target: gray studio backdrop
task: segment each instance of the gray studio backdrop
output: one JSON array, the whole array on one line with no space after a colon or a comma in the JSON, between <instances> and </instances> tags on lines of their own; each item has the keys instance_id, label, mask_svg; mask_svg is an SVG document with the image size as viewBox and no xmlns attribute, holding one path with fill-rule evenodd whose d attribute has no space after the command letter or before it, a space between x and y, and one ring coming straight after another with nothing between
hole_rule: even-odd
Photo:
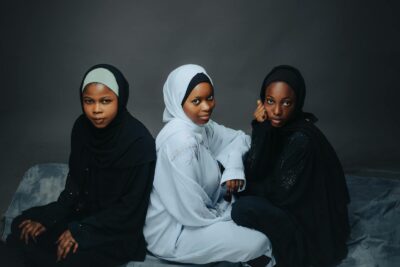
<instances>
[{"instance_id":1,"label":"gray studio backdrop","mask_svg":"<svg viewBox=\"0 0 400 267\"><path fill-rule=\"evenodd\" d=\"M250 123L262 79L273 66L279 64L294 64L304 73L308 89L305 110L314 112L319 118L318 126L324 131L336 149L346 170L359 168L400 170L399 117L399 62L400 36L397 1L246 1L223 0L203 1L186 0L176 1L163 0L155 1L66 1L57 0L39 1L1 0L0 23L1 126L0 137L0 212L4 211L25 170L33 164L47 162L67 162L69 151L69 135L74 120L81 112L77 90L83 74L91 65L104 62L116 65L125 74L131 85L130 112L146 124L155 137L162 126L161 122L163 107L162 86L169 72L180 64L195 63L205 66L214 81L217 106L213 119L227 126L250 132Z\"/></svg>"}]
</instances>

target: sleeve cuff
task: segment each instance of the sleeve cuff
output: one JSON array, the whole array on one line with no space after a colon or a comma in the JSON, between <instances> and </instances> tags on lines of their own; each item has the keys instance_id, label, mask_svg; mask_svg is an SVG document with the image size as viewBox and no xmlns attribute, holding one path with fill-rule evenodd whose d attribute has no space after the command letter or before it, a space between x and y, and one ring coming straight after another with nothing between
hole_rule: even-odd
<instances>
[{"instance_id":1,"label":"sleeve cuff","mask_svg":"<svg viewBox=\"0 0 400 267\"><path fill-rule=\"evenodd\" d=\"M68 224L68 229L69 229L71 233L73 238L75 239L81 249L87 247L85 243L85 240L87 240L87 237L89 233L86 231L85 230L83 225L78 222L74 221Z\"/></svg>"},{"instance_id":2,"label":"sleeve cuff","mask_svg":"<svg viewBox=\"0 0 400 267\"><path fill-rule=\"evenodd\" d=\"M237 190L240 192L243 191L246 187L246 181L243 169L237 168L232 168L230 169L225 169L224 174L223 172L220 184L221 185L222 185L229 180L235 180L233 179L239 180L243 180L244 182L244 183L241 189Z\"/></svg>"}]
</instances>

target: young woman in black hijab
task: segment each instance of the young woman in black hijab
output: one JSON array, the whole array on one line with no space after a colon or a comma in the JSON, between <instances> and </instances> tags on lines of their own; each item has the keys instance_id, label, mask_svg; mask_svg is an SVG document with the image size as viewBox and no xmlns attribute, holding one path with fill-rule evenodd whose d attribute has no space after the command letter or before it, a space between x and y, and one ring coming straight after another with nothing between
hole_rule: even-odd
<instances>
[{"instance_id":1,"label":"young woman in black hijab","mask_svg":"<svg viewBox=\"0 0 400 267\"><path fill-rule=\"evenodd\" d=\"M321 266L328 266L337 262L347 255L346 241L349 233L347 206L350 200L342 167L334 150L323 134L314 124L316 120L315 116L302 110L305 98L305 82L299 71L294 67L283 65L274 68L266 77L261 87L260 100L254 116L251 147L245 159L247 186L247 192L233 205L232 218L237 224L255 229L264 233L270 238L278 267Z\"/></svg>"},{"instance_id":2,"label":"young woman in black hijab","mask_svg":"<svg viewBox=\"0 0 400 267\"><path fill-rule=\"evenodd\" d=\"M71 137L71 152L69 162L69 172L65 187L57 201L44 206L28 209L13 221L12 232L6 241L10 246L18 249L28 266L116 266L131 260L143 260L145 256L145 243L142 231L145 219L153 179L156 156L154 139L142 123L130 115L126 108L130 86L120 71L111 65L101 64L93 67L86 73L79 89L83 113L76 121L73 127Z\"/></svg>"}]
</instances>

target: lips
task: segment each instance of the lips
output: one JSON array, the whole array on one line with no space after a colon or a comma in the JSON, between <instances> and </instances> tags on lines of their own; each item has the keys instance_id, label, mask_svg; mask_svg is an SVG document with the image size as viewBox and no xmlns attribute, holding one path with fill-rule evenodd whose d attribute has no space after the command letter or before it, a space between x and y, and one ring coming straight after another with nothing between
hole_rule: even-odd
<instances>
[{"instance_id":1,"label":"lips","mask_svg":"<svg viewBox=\"0 0 400 267\"><path fill-rule=\"evenodd\" d=\"M282 123L284 121L281 119L277 119L273 118L269 120L274 124L278 125Z\"/></svg>"},{"instance_id":2,"label":"lips","mask_svg":"<svg viewBox=\"0 0 400 267\"><path fill-rule=\"evenodd\" d=\"M103 123L105 119L103 118L92 118L92 121L96 124L102 124Z\"/></svg>"},{"instance_id":3,"label":"lips","mask_svg":"<svg viewBox=\"0 0 400 267\"><path fill-rule=\"evenodd\" d=\"M212 114L209 114L205 115L199 116L200 119L204 121L208 121L210 119L210 115Z\"/></svg>"}]
</instances>

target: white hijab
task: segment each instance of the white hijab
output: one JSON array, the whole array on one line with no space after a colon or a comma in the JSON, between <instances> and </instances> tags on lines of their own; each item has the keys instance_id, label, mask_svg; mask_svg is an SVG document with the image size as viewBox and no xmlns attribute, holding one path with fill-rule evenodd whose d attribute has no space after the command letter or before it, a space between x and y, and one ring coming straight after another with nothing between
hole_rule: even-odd
<instances>
[{"instance_id":1,"label":"white hijab","mask_svg":"<svg viewBox=\"0 0 400 267\"><path fill-rule=\"evenodd\" d=\"M178 118L194 124L187 116L184 111L181 104L186 92L188 86L193 77L199 73L203 73L212 81L208 74L206 72L204 68L198 65L192 64L186 64L188 65L183 65L177 68L170 73L163 87L163 93L165 105L163 116L163 122L168 122L175 118Z\"/></svg>"}]
</instances>

